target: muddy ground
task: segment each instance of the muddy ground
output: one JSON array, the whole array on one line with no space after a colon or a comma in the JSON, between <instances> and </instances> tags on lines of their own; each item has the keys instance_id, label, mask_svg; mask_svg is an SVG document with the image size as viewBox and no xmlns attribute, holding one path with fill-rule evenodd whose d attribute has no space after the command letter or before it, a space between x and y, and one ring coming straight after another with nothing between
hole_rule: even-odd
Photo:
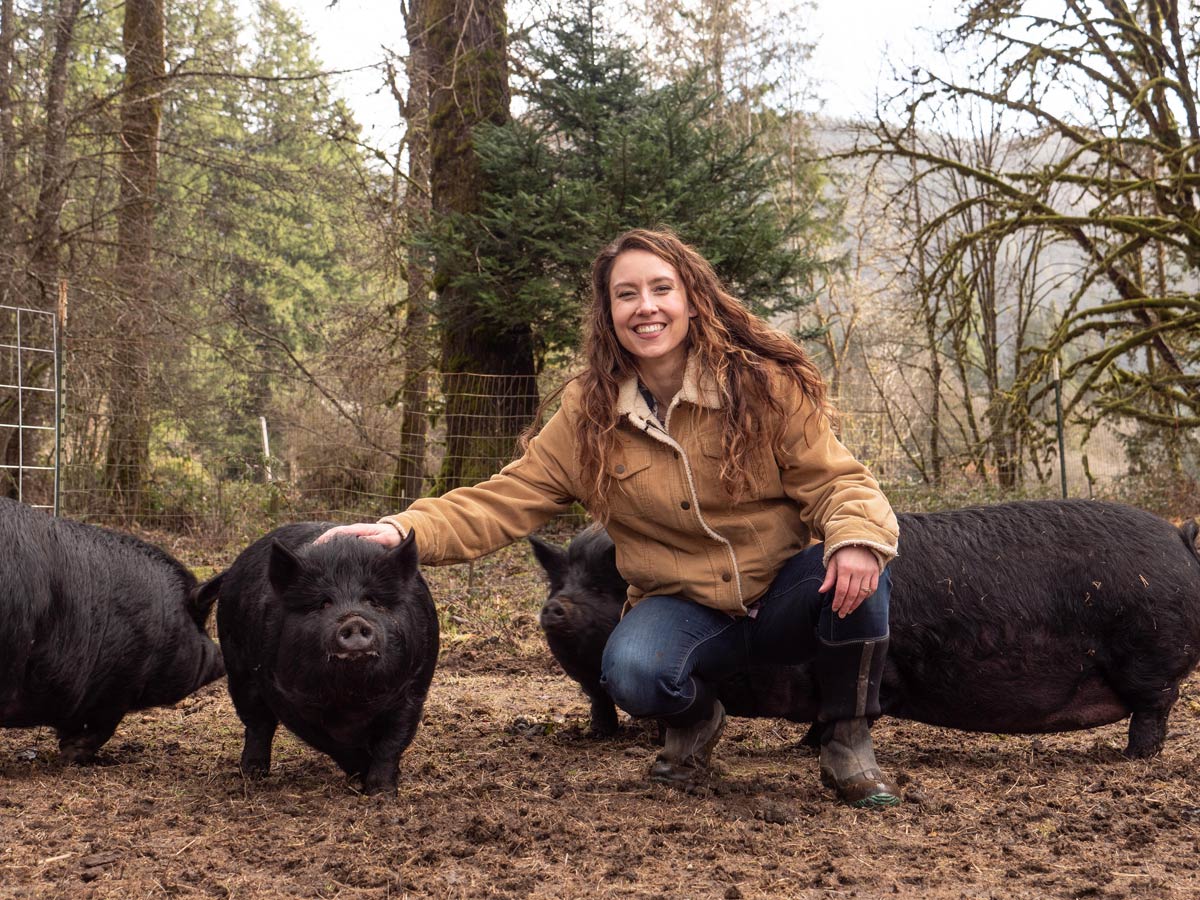
<instances>
[{"instance_id":1,"label":"muddy ground","mask_svg":"<svg viewBox=\"0 0 1200 900\"><path fill-rule=\"evenodd\" d=\"M797 745L804 730L785 722L733 720L718 751L726 773L705 790L691 795L648 784L644 773L654 751L652 732L627 722L617 738L599 740L586 737L587 704L545 651L534 617L544 591L523 544L495 556L469 574L464 566L427 572L443 613L443 653L419 733L402 760L401 790L395 799L370 799L355 793L331 761L280 730L270 776L246 782L237 769L242 732L222 680L173 708L130 714L91 768L62 768L50 730L0 730L0 898L283 897L875 898L1192 898L1200 896L1200 782L1194 770L1200 743L1200 687L1194 678L1185 685L1162 757L1134 763L1123 758L1125 723L1087 732L1037 737L974 735L884 719L876 728L879 761L901 782L906 803L878 813L840 807L819 784L813 753ZM231 557L163 539L203 573Z\"/></svg>"}]
</instances>

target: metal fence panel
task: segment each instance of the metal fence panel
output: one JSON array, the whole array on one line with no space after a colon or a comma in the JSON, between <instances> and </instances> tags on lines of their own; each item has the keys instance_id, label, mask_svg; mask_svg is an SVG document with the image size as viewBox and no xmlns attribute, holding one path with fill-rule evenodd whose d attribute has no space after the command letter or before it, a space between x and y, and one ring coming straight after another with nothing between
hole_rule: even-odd
<instances>
[{"instance_id":1,"label":"metal fence panel","mask_svg":"<svg viewBox=\"0 0 1200 900\"><path fill-rule=\"evenodd\" d=\"M55 313L0 304L0 448L0 480L4 494L33 506L59 513L60 437L61 407L59 322Z\"/></svg>"}]
</instances>

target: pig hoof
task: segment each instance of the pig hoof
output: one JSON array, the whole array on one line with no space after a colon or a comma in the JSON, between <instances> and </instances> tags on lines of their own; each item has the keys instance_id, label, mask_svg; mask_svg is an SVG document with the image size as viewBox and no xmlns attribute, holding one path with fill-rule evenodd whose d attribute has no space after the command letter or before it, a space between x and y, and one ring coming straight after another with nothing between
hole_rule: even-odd
<instances>
[{"instance_id":1,"label":"pig hoof","mask_svg":"<svg viewBox=\"0 0 1200 900\"><path fill-rule=\"evenodd\" d=\"M71 766L85 766L94 763L96 759L95 751L90 748L68 747L61 748L60 756L64 765Z\"/></svg>"},{"instance_id":2,"label":"pig hoof","mask_svg":"<svg viewBox=\"0 0 1200 900\"><path fill-rule=\"evenodd\" d=\"M1148 759L1158 756L1162 750L1162 744L1141 745L1132 743L1127 746L1123 752L1124 756L1129 759Z\"/></svg>"},{"instance_id":3,"label":"pig hoof","mask_svg":"<svg viewBox=\"0 0 1200 900\"><path fill-rule=\"evenodd\" d=\"M265 777L269 771L269 762L255 759L247 759L243 758L240 764L240 771L245 778L257 779Z\"/></svg>"},{"instance_id":4,"label":"pig hoof","mask_svg":"<svg viewBox=\"0 0 1200 900\"><path fill-rule=\"evenodd\" d=\"M595 738L607 738L617 734L619 730L619 726L615 716L611 721L592 718L588 732L589 736Z\"/></svg>"},{"instance_id":5,"label":"pig hoof","mask_svg":"<svg viewBox=\"0 0 1200 900\"><path fill-rule=\"evenodd\" d=\"M384 798L396 796L398 790L398 786L396 782L385 782L363 781L360 791L363 795L374 798Z\"/></svg>"}]
</instances>

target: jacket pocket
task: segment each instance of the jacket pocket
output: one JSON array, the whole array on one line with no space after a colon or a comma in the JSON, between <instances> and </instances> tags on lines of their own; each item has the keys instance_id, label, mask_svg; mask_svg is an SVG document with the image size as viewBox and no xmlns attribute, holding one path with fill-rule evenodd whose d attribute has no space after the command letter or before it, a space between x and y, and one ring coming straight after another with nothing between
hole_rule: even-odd
<instances>
[{"instance_id":1,"label":"jacket pocket","mask_svg":"<svg viewBox=\"0 0 1200 900\"><path fill-rule=\"evenodd\" d=\"M750 449L743 461L749 480L749 493L742 499L757 500L779 496L783 493L780 474L768 441L764 440ZM701 452L705 460L705 468L714 481L720 482L719 476L725 455L720 436L710 436L701 445Z\"/></svg>"},{"instance_id":2,"label":"jacket pocket","mask_svg":"<svg viewBox=\"0 0 1200 900\"><path fill-rule=\"evenodd\" d=\"M651 454L648 449L628 446L621 446L609 462L608 471L612 479L612 490L608 500L611 513L616 517L629 516L641 517L648 515L652 504L649 492Z\"/></svg>"},{"instance_id":3,"label":"jacket pocket","mask_svg":"<svg viewBox=\"0 0 1200 900\"><path fill-rule=\"evenodd\" d=\"M643 448L624 447L615 454L609 465L610 474L616 481L624 481L648 468L651 464L650 452Z\"/></svg>"}]
</instances>

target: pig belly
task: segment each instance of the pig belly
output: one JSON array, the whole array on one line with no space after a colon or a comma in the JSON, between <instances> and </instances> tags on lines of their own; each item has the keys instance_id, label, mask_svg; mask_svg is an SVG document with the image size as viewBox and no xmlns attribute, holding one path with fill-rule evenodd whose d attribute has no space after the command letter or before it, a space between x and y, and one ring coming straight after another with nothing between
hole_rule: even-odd
<instances>
[{"instance_id":1,"label":"pig belly","mask_svg":"<svg viewBox=\"0 0 1200 900\"><path fill-rule=\"evenodd\" d=\"M908 697L896 709L885 709L886 713L902 718L968 731L1017 734L1048 733L1084 729L1113 723L1128 717L1132 712L1102 676L1091 675L1070 686L1059 686L1033 679L1018 688L1008 684L1001 690L992 685L976 693L968 690L953 698L942 697L940 702L915 701Z\"/></svg>"}]
</instances>

